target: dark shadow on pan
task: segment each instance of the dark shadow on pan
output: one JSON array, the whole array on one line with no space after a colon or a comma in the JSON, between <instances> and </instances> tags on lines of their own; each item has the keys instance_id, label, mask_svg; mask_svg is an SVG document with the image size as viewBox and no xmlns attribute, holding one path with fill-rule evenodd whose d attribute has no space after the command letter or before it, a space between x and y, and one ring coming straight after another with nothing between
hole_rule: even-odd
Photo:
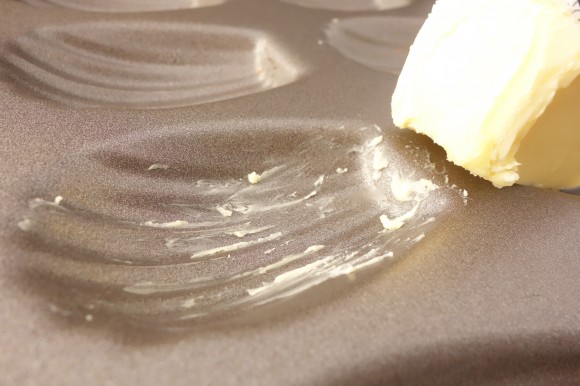
<instances>
[{"instance_id":1,"label":"dark shadow on pan","mask_svg":"<svg viewBox=\"0 0 580 386\"><path fill-rule=\"evenodd\" d=\"M483 336L479 338L453 342L443 342L425 347L417 347L414 353L400 353L382 358L374 362L351 371L346 369L344 373L336 374L334 382L328 383L333 386L344 385L411 385L418 386L427 385L431 386L488 385L577 385L580 380L580 334L558 335L537 333L528 335Z\"/></svg>"}]
</instances>

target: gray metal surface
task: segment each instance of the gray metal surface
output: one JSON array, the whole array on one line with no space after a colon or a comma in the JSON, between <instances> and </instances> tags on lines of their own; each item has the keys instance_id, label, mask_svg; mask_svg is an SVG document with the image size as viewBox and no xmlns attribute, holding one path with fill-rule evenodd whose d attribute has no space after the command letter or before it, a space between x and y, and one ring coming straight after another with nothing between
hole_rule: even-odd
<instances>
[{"instance_id":1,"label":"gray metal surface","mask_svg":"<svg viewBox=\"0 0 580 386\"><path fill-rule=\"evenodd\" d=\"M0 370L3 385L315 384L506 385L580 384L580 201L576 195L525 187L498 189L445 161L444 152L427 138L392 127L388 103L408 46L433 2L405 1L244 0L184 2L183 1L0 1L0 216ZM438 187L420 199L400 202L390 188L396 177L431 180ZM378 217L406 214L416 206L416 211L399 230L385 232ZM256 170L264 180L252 186L245 176Z\"/></svg>"}]
</instances>

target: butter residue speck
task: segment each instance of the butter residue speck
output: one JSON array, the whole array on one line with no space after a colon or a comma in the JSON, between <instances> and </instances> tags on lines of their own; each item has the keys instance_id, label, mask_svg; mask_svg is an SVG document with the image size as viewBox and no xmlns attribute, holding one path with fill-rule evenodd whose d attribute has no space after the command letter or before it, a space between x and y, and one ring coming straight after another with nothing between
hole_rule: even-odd
<instances>
[{"instance_id":1,"label":"butter residue speck","mask_svg":"<svg viewBox=\"0 0 580 386\"><path fill-rule=\"evenodd\" d=\"M24 219L17 224L19 228L23 231L29 231L32 227L32 221L29 219Z\"/></svg>"},{"instance_id":2,"label":"butter residue speck","mask_svg":"<svg viewBox=\"0 0 580 386\"><path fill-rule=\"evenodd\" d=\"M394 198L401 202L423 200L428 196L431 191L438 189L438 186L431 181L426 179L422 179L415 181L402 178L398 173L392 174L391 189Z\"/></svg>"},{"instance_id":3,"label":"butter residue speck","mask_svg":"<svg viewBox=\"0 0 580 386\"><path fill-rule=\"evenodd\" d=\"M251 172L253 173L248 174L248 181L252 184L257 184L262 181L262 176L255 172Z\"/></svg>"},{"instance_id":4,"label":"butter residue speck","mask_svg":"<svg viewBox=\"0 0 580 386\"><path fill-rule=\"evenodd\" d=\"M436 184L431 181L426 179L412 180L403 178L397 172L391 176L391 191L394 198L400 202L408 202L413 201L415 204L409 211L395 218L390 218L389 216L385 215L380 216L380 222L387 231L393 231L402 228L408 220L415 216L422 202L429 196L430 192L439 188Z\"/></svg>"},{"instance_id":5,"label":"butter residue speck","mask_svg":"<svg viewBox=\"0 0 580 386\"><path fill-rule=\"evenodd\" d=\"M381 135L382 136L378 136L369 141L368 146L371 147L375 147L380 144L383 140L383 136Z\"/></svg>"},{"instance_id":6,"label":"butter residue speck","mask_svg":"<svg viewBox=\"0 0 580 386\"><path fill-rule=\"evenodd\" d=\"M223 217L231 217L233 213L234 212L222 206L217 206L216 209Z\"/></svg>"},{"instance_id":7,"label":"butter residue speck","mask_svg":"<svg viewBox=\"0 0 580 386\"><path fill-rule=\"evenodd\" d=\"M218 247L197 252L192 255L190 259L197 259L218 254L219 253L227 252L231 252L253 246L265 243L271 241L276 240L282 237L282 233L278 232L270 235L266 237L255 240L228 245Z\"/></svg>"}]
</instances>

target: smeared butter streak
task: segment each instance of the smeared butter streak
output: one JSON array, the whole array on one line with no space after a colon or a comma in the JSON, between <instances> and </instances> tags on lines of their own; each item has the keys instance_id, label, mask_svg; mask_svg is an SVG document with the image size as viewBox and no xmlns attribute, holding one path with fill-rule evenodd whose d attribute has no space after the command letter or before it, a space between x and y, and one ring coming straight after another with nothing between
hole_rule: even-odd
<instances>
[{"instance_id":1,"label":"smeared butter streak","mask_svg":"<svg viewBox=\"0 0 580 386\"><path fill-rule=\"evenodd\" d=\"M382 175L382 171L388 167L389 162L386 156L386 150L380 146L375 146L374 150L372 162L372 167L373 171L372 178L373 181L378 181Z\"/></svg>"},{"instance_id":2,"label":"smeared butter streak","mask_svg":"<svg viewBox=\"0 0 580 386\"><path fill-rule=\"evenodd\" d=\"M431 181L426 179L422 179L415 181L401 177L397 172L392 175L391 186L391 191L395 199L401 202L417 201L425 199L431 191L438 189L438 186Z\"/></svg>"},{"instance_id":3,"label":"smeared butter streak","mask_svg":"<svg viewBox=\"0 0 580 386\"><path fill-rule=\"evenodd\" d=\"M333 278L345 275L349 277L350 279L354 279L356 272L377 264L388 258L394 257L394 252L388 252L388 253L378 256L372 258L362 263L358 264L347 263L343 264L332 270L332 278Z\"/></svg>"},{"instance_id":4,"label":"smeared butter streak","mask_svg":"<svg viewBox=\"0 0 580 386\"><path fill-rule=\"evenodd\" d=\"M340 255L335 255L327 256L299 268L288 271L275 277L273 281L264 284L260 287L247 289L247 293L252 297L258 296L262 299L256 299L256 304L265 304L279 299L288 297L304 291L309 288L316 286L330 279L341 276L350 275L357 271L379 263L386 258L390 258L394 256L393 252L389 252L379 256L376 256L378 249L373 249L362 256L355 258L358 252L350 253L340 259Z\"/></svg>"},{"instance_id":5,"label":"smeared butter streak","mask_svg":"<svg viewBox=\"0 0 580 386\"><path fill-rule=\"evenodd\" d=\"M289 207L299 204L313 197L319 193L315 190L307 195L301 198L294 200L280 203L263 205L261 204L252 204L241 210L240 209L240 213L247 214L260 213L283 209Z\"/></svg>"},{"instance_id":6,"label":"smeared butter streak","mask_svg":"<svg viewBox=\"0 0 580 386\"><path fill-rule=\"evenodd\" d=\"M380 220L385 230L390 231L398 230L404 226L406 222L415 216L422 202L431 194L429 193L440 188L430 180L422 179L414 181L409 179L402 178L397 172L391 176L391 191L394 198L400 202L408 202L412 201L416 204L408 211L398 217L392 218L386 215L380 216Z\"/></svg>"},{"instance_id":7,"label":"smeared butter streak","mask_svg":"<svg viewBox=\"0 0 580 386\"><path fill-rule=\"evenodd\" d=\"M317 195L325 179L325 175L321 174L314 182L314 190L303 197L287 201L275 202L255 203L251 201L246 203L243 199L245 194L250 194L254 197L257 193L256 189L260 189L259 192L263 194L270 191L278 190L279 189L261 183L259 187L253 186L247 187L233 194L229 199L227 203L218 207L218 210L224 211L224 216L229 217L229 212L231 211L239 213L243 215L251 215L268 212L281 210L287 208L297 205ZM287 169L287 165L281 165L271 169L263 173L262 176L269 175L268 181L276 181L272 176L276 175L282 171ZM295 192L289 197L297 197L297 193ZM277 198L287 196L287 194L280 194Z\"/></svg>"},{"instance_id":8,"label":"smeared butter streak","mask_svg":"<svg viewBox=\"0 0 580 386\"><path fill-rule=\"evenodd\" d=\"M217 206L215 209L224 217L230 217L233 215L233 211L225 208L224 206Z\"/></svg>"},{"instance_id":9,"label":"smeared butter streak","mask_svg":"<svg viewBox=\"0 0 580 386\"><path fill-rule=\"evenodd\" d=\"M415 225L409 229L419 229L427 225L436 221L436 218L434 217L430 217L430 218L424 221L419 224Z\"/></svg>"},{"instance_id":10,"label":"smeared butter streak","mask_svg":"<svg viewBox=\"0 0 580 386\"><path fill-rule=\"evenodd\" d=\"M217 279L230 283L246 278L265 274L273 270L278 269L292 262L313 254L325 247L321 245L316 245L308 248L302 253L288 256L272 264L252 270L238 273L227 278L213 277L204 277L194 278L184 282L156 282L146 281L133 284L124 288L124 292L140 295L147 295L169 293L185 291L190 291L208 284L215 283Z\"/></svg>"},{"instance_id":11,"label":"smeared butter streak","mask_svg":"<svg viewBox=\"0 0 580 386\"><path fill-rule=\"evenodd\" d=\"M326 218L327 215L332 213L336 211L336 208L332 207L330 207L334 202L336 197L332 196L330 197L326 197L319 199L317 203L316 204L320 213L318 218Z\"/></svg>"},{"instance_id":12,"label":"smeared butter streak","mask_svg":"<svg viewBox=\"0 0 580 386\"><path fill-rule=\"evenodd\" d=\"M394 253L392 252L388 252L388 253L372 258L356 266L355 269L357 270L361 269L377 264L381 262L385 259L394 257Z\"/></svg>"},{"instance_id":13,"label":"smeared butter streak","mask_svg":"<svg viewBox=\"0 0 580 386\"><path fill-rule=\"evenodd\" d=\"M402 215L391 219L386 215L381 215L380 218L381 223L385 229L389 231L393 231L399 229L404 226L406 222L415 216L420 205L418 202L413 208Z\"/></svg>"},{"instance_id":14,"label":"smeared butter streak","mask_svg":"<svg viewBox=\"0 0 580 386\"><path fill-rule=\"evenodd\" d=\"M162 223L158 223L151 221L146 221L146 222L139 224L146 227L159 228L185 228L198 226L200 224L196 224L190 223L186 221L180 220L175 220L177 221Z\"/></svg>"},{"instance_id":15,"label":"smeared butter streak","mask_svg":"<svg viewBox=\"0 0 580 386\"><path fill-rule=\"evenodd\" d=\"M417 243L424 239L425 238L425 234L423 233L417 236L414 239L410 240L414 243Z\"/></svg>"},{"instance_id":16,"label":"smeared butter streak","mask_svg":"<svg viewBox=\"0 0 580 386\"><path fill-rule=\"evenodd\" d=\"M149 171L153 170L157 170L161 169L162 170L166 170L170 168L170 166L166 164L162 164L158 163L159 164L154 164L148 167L150 168L146 169Z\"/></svg>"},{"instance_id":17,"label":"smeared butter streak","mask_svg":"<svg viewBox=\"0 0 580 386\"><path fill-rule=\"evenodd\" d=\"M29 208L31 209L35 209L40 206L47 206L60 207L60 203L64 200L62 196L56 196L54 200L55 201L47 201L43 199L39 198L32 199L29 203Z\"/></svg>"},{"instance_id":18,"label":"smeared butter streak","mask_svg":"<svg viewBox=\"0 0 580 386\"><path fill-rule=\"evenodd\" d=\"M378 181L382 176L382 171L388 167L389 162L386 156L386 149L382 146L378 146L383 142L384 138L382 134L371 139L365 143L364 148L365 153L373 150L372 162L372 166L373 172L371 177L373 181ZM381 129L376 125L373 126L377 133L381 133ZM357 152L361 152L364 150L360 147ZM359 130L366 130L369 128L365 127Z\"/></svg>"},{"instance_id":19,"label":"smeared butter streak","mask_svg":"<svg viewBox=\"0 0 580 386\"><path fill-rule=\"evenodd\" d=\"M183 301L182 300L181 307L186 308L191 308L195 306L196 302L195 298L189 298L191 299L187 299Z\"/></svg>"},{"instance_id":20,"label":"smeared butter streak","mask_svg":"<svg viewBox=\"0 0 580 386\"><path fill-rule=\"evenodd\" d=\"M383 136L381 135L374 138L369 141L367 146L371 148L373 148L379 145L383 140Z\"/></svg>"},{"instance_id":21,"label":"smeared butter streak","mask_svg":"<svg viewBox=\"0 0 580 386\"><path fill-rule=\"evenodd\" d=\"M206 287L214 285L218 283L225 285L254 276L258 274L258 270L251 270L249 271L243 271L229 276L225 275L208 276L193 278L186 281L179 282L153 281L146 281L138 282L124 288L125 292L143 296L173 293L181 293L186 292L191 295L191 291L197 291ZM224 291L214 295L218 298L223 297ZM201 298L205 295L201 295L196 298Z\"/></svg>"},{"instance_id":22,"label":"smeared butter streak","mask_svg":"<svg viewBox=\"0 0 580 386\"><path fill-rule=\"evenodd\" d=\"M136 283L125 287L122 291L137 295L147 295L169 293L176 292L187 289L196 284L211 282L212 277L202 277L198 278L193 278L186 282L176 283L170 283L146 281Z\"/></svg>"},{"instance_id":23,"label":"smeared butter streak","mask_svg":"<svg viewBox=\"0 0 580 386\"><path fill-rule=\"evenodd\" d=\"M279 291L288 287L296 282L296 279L301 279L308 274L310 274L318 268L331 261L333 257L327 257L306 265L303 267L292 270L279 275L270 283L266 283L261 287L246 290L249 295L253 296L264 293L268 291Z\"/></svg>"},{"instance_id":24,"label":"smeared butter streak","mask_svg":"<svg viewBox=\"0 0 580 386\"><path fill-rule=\"evenodd\" d=\"M49 303L48 305L48 309L53 313L58 314L65 317L69 317L71 315L71 311L67 310L64 309L52 303Z\"/></svg>"},{"instance_id":25,"label":"smeared butter streak","mask_svg":"<svg viewBox=\"0 0 580 386\"><path fill-rule=\"evenodd\" d=\"M278 239L282 236L282 232L278 232L270 235L266 237L255 240L245 242L241 242L229 245L219 247L198 252L192 255L190 259L197 259L225 252L230 252L246 248L264 243Z\"/></svg>"},{"instance_id":26,"label":"smeared butter streak","mask_svg":"<svg viewBox=\"0 0 580 386\"><path fill-rule=\"evenodd\" d=\"M386 168L387 168L388 164L389 164L388 160L386 156L386 150L382 147L377 146L374 150L372 165L372 166L375 171L380 171Z\"/></svg>"},{"instance_id":27,"label":"smeared butter streak","mask_svg":"<svg viewBox=\"0 0 580 386\"><path fill-rule=\"evenodd\" d=\"M283 163L282 165L276 166L269 169L260 174L261 179L259 184L249 184L251 185L244 184L244 187L233 193L229 198L230 201L234 201L239 197L249 193L250 194L254 194L258 188L260 192L265 192L271 190L276 190L276 184L280 183L276 178L286 170L289 167Z\"/></svg>"},{"instance_id":28,"label":"smeared butter streak","mask_svg":"<svg viewBox=\"0 0 580 386\"><path fill-rule=\"evenodd\" d=\"M225 191L238 186L242 184L242 182L238 180L231 179L226 181L220 180L197 180L195 186L197 188L204 189L204 194L208 194L208 193Z\"/></svg>"},{"instance_id":29,"label":"smeared butter streak","mask_svg":"<svg viewBox=\"0 0 580 386\"><path fill-rule=\"evenodd\" d=\"M259 233L269 229L273 228L273 226L265 226L256 228L248 229L244 229L233 231L223 232L228 235L232 235L237 237L242 238L248 235Z\"/></svg>"},{"instance_id":30,"label":"smeared butter streak","mask_svg":"<svg viewBox=\"0 0 580 386\"><path fill-rule=\"evenodd\" d=\"M325 175L320 175L316 181L315 180L314 186L316 187L320 187L324 183Z\"/></svg>"},{"instance_id":31,"label":"smeared butter streak","mask_svg":"<svg viewBox=\"0 0 580 386\"><path fill-rule=\"evenodd\" d=\"M274 228L273 224L260 227L252 227L250 221L242 224L235 224L218 227L213 227L200 230L194 229L190 231L181 233L182 234L187 234L187 237L173 237L167 238L165 244L167 248L176 250L179 249L184 251L191 250L192 247L197 247L200 241L206 240L210 240L214 238L223 238L224 235L229 236L234 236L240 238L250 235L255 234Z\"/></svg>"},{"instance_id":32,"label":"smeared butter streak","mask_svg":"<svg viewBox=\"0 0 580 386\"><path fill-rule=\"evenodd\" d=\"M277 262L261 268L259 270L259 274L264 274L271 270L284 266L292 262L322 250L326 246L322 245L314 245L316 246L311 246L307 248L304 252L291 255L285 257L281 259Z\"/></svg>"}]
</instances>

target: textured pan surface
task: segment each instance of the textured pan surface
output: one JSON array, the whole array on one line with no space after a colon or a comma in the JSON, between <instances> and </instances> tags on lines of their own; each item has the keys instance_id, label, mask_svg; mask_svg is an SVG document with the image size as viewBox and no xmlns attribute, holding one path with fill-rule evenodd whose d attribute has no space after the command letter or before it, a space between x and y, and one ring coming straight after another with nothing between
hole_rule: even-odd
<instances>
[{"instance_id":1,"label":"textured pan surface","mask_svg":"<svg viewBox=\"0 0 580 386\"><path fill-rule=\"evenodd\" d=\"M0 371L6 384L358 384L577 384L580 380L580 203L576 195L523 187L498 190L446 162L443 151L426 138L393 128L387 106L408 47L432 3L428 1L403 1L243 0L194 2L76 1L6 1L0 3L0 131L0 216L0 321ZM416 182L426 179L435 183L403 200L392 184L400 179ZM402 228L387 233L379 220L380 215L409 217ZM254 171L262 174L262 182L252 186L245 176Z\"/></svg>"}]
</instances>

